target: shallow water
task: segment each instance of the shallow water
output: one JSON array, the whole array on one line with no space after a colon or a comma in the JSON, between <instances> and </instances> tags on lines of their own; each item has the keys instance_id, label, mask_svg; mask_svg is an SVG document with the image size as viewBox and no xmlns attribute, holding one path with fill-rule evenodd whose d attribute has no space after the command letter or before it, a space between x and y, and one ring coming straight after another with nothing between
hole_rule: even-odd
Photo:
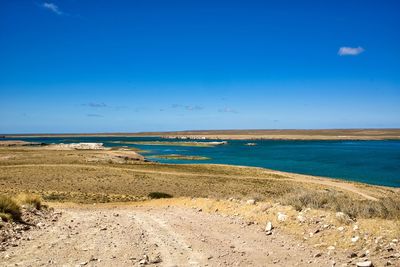
<instances>
[{"instance_id":1,"label":"shallow water","mask_svg":"<svg viewBox=\"0 0 400 267\"><path fill-rule=\"evenodd\" d=\"M372 184L400 187L400 140L374 141L303 141L269 140L256 141L242 140L230 140L227 145L210 147L166 146L124 144L112 143L112 141L174 141L179 142L179 140L169 140L157 138L125 137L67 137L53 138L18 138L18 140L34 141L48 143L95 142L102 142L106 146L121 146L136 147L148 151L144 156L174 154L200 156L208 157L210 160L188 160L156 159L160 162L171 163L214 163L262 167L289 172L337 178L362 182ZM245 146L249 142L256 143L256 146Z\"/></svg>"}]
</instances>

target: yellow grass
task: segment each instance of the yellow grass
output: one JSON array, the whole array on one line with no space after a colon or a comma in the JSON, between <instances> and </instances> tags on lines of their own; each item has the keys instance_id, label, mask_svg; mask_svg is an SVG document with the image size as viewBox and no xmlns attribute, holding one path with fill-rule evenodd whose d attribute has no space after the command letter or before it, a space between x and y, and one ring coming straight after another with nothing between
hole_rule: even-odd
<instances>
[{"instance_id":1,"label":"yellow grass","mask_svg":"<svg viewBox=\"0 0 400 267\"><path fill-rule=\"evenodd\" d=\"M12 220L20 221L21 219L21 211L20 207L13 199L9 197L4 195L0 195L0 217L5 220L14 219Z\"/></svg>"},{"instance_id":2,"label":"yellow grass","mask_svg":"<svg viewBox=\"0 0 400 267\"><path fill-rule=\"evenodd\" d=\"M39 195L35 194L24 193L20 193L14 198L16 202L20 204L21 205L25 205L30 206L36 209L41 209L42 207L42 199Z\"/></svg>"}]
</instances>

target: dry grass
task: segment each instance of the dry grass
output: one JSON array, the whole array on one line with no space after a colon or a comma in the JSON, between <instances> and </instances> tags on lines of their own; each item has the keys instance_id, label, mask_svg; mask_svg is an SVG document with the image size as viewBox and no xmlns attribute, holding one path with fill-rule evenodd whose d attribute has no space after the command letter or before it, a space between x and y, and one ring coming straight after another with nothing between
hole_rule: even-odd
<instances>
[{"instance_id":1,"label":"dry grass","mask_svg":"<svg viewBox=\"0 0 400 267\"><path fill-rule=\"evenodd\" d=\"M0 217L6 221L11 219L16 221L20 221L21 219L21 209L17 202L8 196L0 195Z\"/></svg>"},{"instance_id":2,"label":"dry grass","mask_svg":"<svg viewBox=\"0 0 400 267\"><path fill-rule=\"evenodd\" d=\"M377 201L355 199L351 198L346 194L331 190L327 191L296 190L295 192L284 195L279 201L283 204L293 206L296 210L300 211L306 208L323 209L344 212L352 218L372 218L395 219L400 219L400 199L397 199L390 197L383 198Z\"/></svg>"},{"instance_id":3,"label":"dry grass","mask_svg":"<svg viewBox=\"0 0 400 267\"><path fill-rule=\"evenodd\" d=\"M32 207L39 210L40 209L42 208L42 199L39 195L35 194L24 193L20 193L14 198L16 202L20 204L20 205L24 205Z\"/></svg>"},{"instance_id":4,"label":"dry grass","mask_svg":"<svg viewBox=\"0 0 400 267\"><path fill-rule=\"evenodd\" d=\"M363 185L352 183L340 182L373 196L380 201L363 200L363 197L337 187L308 182L307 177L300 182L296 180L296 176L284 173L278 173L259 168L246 168L218 165L179 165L146 163L138 161L115 163L112 157L110 163L102 161L88 161L88 159L104 157L104 151L56 151L37 148L22 147L20 148L0 148L0 193L12 195L28 191L42 196L44 200L58 202L98 203L103 202L124 202L148 199L151 192L162 192L177 197L198 197L220 199L226 199L232 197L238 199L248 199L253 198L259 201L280 202L294 207L298 210L308 207L333 211L342 211L354 218L379 218L398 219L400 212L398 196L399 189Z\"/></svg>"}]
</instances>

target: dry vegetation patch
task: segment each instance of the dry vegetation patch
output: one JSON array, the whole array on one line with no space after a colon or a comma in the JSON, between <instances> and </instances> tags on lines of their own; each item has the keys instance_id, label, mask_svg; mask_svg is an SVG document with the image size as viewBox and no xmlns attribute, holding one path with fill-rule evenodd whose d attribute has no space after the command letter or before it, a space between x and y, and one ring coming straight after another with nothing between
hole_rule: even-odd
<instances>
[{"instance_id":1,"label":"dry vegetation patch","mask_svg":"<svg viewBox=\"0 0 400 267\"><path fill-rule=\"evenodd\" d=\"M343 212L353 218L374 218L393 219L397 220L400 219L400 198L386 197L376 201L364 199L355 199L346 194L332 190L317 191L295 190L295 191L285 195L279 200L283 204L293 206L296 210L300 211L306 208L323 209L339 212Z\"/></svg>"},{"instance_id":2,"label":"dry vegetation patch","mask_svg":"<svg viewBox=\"0 0 400 267\"><path fill-rule=\"evenodd\" d=\"M21 219L21 209L20 205L18 205L16 201L9 197L4 195L0 195L0 218L6 221L13 220L20 221Z\"/></svg>"},{"instance_id":3,"label":"dry vegetation patch","mask_svg":"<svg viewBox=\"0 0 400 267\"><path fill-rule=\"evenodd\" d=\"M242 198L256 198L262 200L273 201L292 206L298 210L312 208L344 212L353 218L371 218L400 219L399 189L370 186L355 183L334 181L329 179L320 179L257 168L237 167L221 165L187 165L159 164L140 161L125 160L121 161L120 154L109 151L56 151L43 148L23 147L15 148L0 148L0 158L8 158L0 161L0 192L12 194L29 191L40 195L47 201L73 201L82 203L134 201L148 198L151 192L162 192L177 197L208 197L218 199L223 199L227 197ZM89 159L106 157L108 161L87 161ZM378 201L364 199L364 195L374 196ZM25 199L31 201L35 206L35 199ZM357 195L357 190L364 193ZM341 184L342 188L334 187ZM352 190L346 190L347 186Z\"/></svg>"}]
</instances>

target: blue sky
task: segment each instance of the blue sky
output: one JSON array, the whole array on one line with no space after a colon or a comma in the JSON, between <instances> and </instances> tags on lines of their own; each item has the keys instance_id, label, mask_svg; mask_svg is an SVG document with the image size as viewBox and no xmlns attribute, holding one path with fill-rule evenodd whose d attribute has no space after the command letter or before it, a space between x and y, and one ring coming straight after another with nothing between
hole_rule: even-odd
<instances>
[{"instance_id":1,"label":"blue sky","mask_svg":"<svg viewBox=\"0 0 400 267\"><path fill-rule=\"evenodd\" d=\"M0 3L0 133L59 132L119 132L197 129L346 128L393 128L400 126L400 1L277 1L177 1L153 0L112 1L108 0L86 1L70 0L56 1L6 0Z\"/></svg>"}]
</instances>

